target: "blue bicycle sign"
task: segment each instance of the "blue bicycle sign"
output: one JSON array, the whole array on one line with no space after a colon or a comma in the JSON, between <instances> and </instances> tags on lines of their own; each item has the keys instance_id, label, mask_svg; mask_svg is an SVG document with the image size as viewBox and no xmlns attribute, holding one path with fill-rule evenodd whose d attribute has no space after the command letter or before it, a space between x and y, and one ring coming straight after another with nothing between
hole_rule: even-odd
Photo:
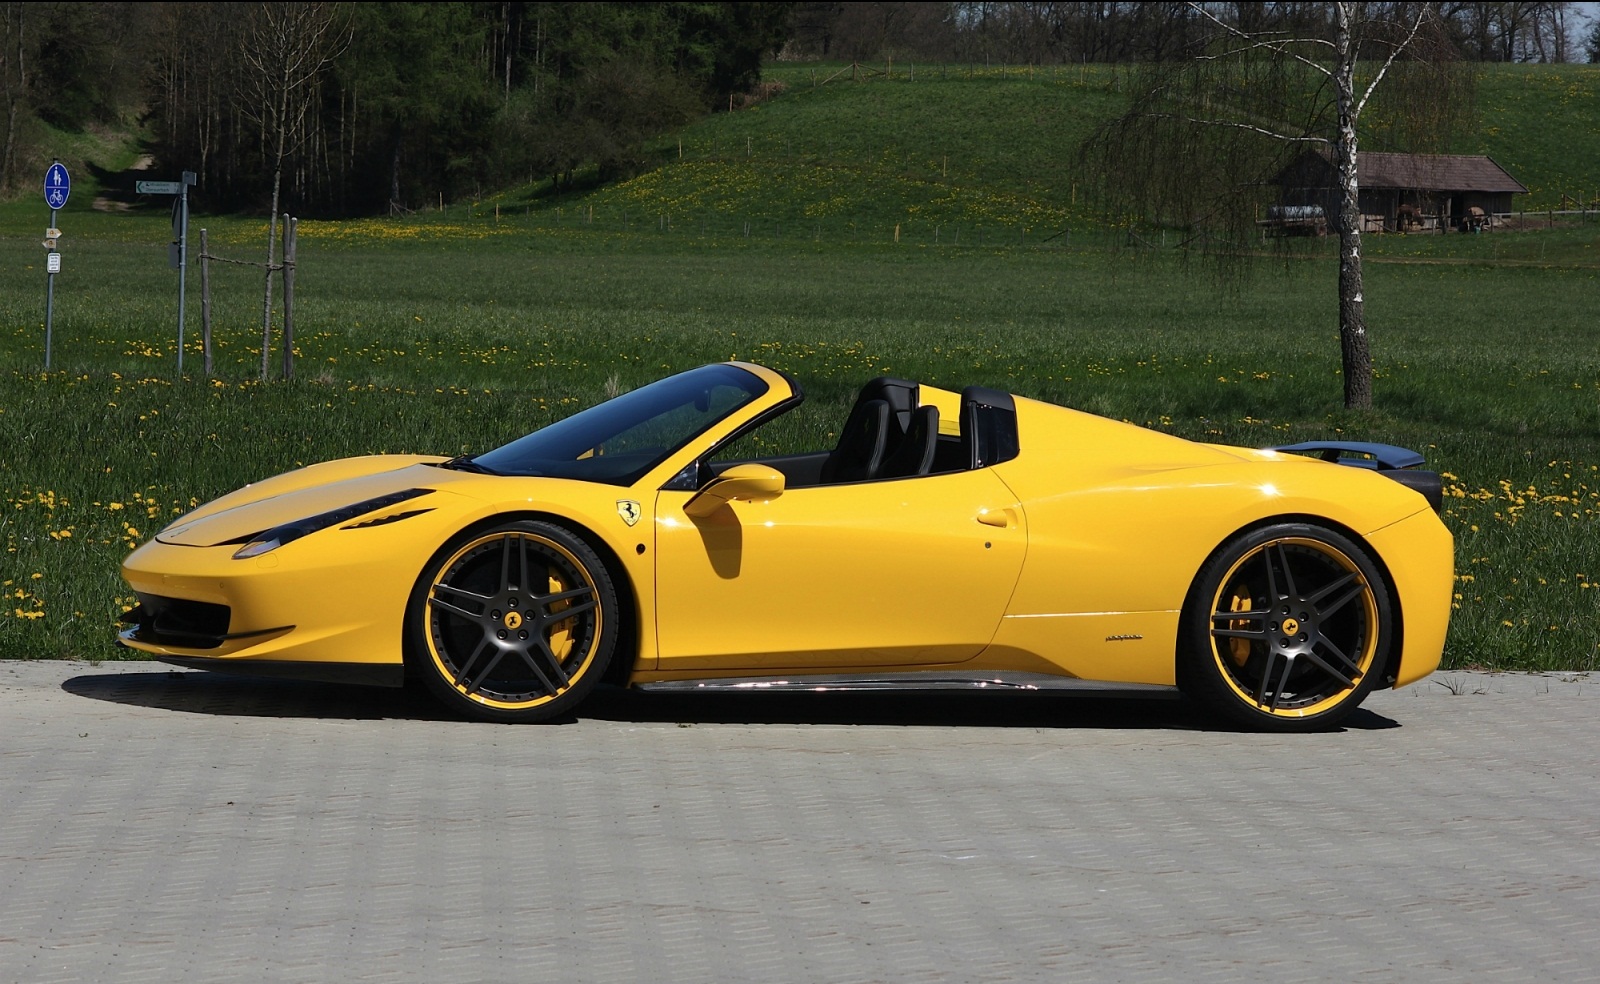
<instances>
[{"instance_id":1,"label":"blue bicycle sign","mask_svg":"<svg viewBox=\"0 0 1600 984\"><path fill-rule=\"evenodd\" d=\"M64 207L70 194L70 179L67 169L63 164L56 162L51 165L47 171L44 183L44 195L47 205L52 209L60 209Z\"/></svg>"}]
</instances>

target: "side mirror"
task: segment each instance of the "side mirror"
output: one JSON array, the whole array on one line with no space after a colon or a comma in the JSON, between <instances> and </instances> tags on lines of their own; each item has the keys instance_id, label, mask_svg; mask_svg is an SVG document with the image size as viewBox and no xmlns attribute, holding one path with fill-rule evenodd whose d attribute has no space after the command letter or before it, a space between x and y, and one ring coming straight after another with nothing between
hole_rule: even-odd
<instances>
[{"instance_id":1,"label":"side mirror","mask_svg":"<svg viewBox=\"0 0 1600 984\"><path fill-rule=\"evenodd\" d=\"M747 501L774 498L784 492L785 482L783 474L768 466L756 464L745 464L732 467L706 485L684 505L685 515L696 518L709 517L729 502L738 500Z\"/></svg>"}]
</instances>

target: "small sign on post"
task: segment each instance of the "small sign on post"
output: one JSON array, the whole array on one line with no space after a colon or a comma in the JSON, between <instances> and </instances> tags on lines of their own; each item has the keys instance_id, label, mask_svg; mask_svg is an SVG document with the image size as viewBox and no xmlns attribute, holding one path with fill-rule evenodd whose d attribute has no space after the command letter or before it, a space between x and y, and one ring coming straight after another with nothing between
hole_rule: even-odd
<instances>
[{"instance_id":1,"label":"small sign on post","mask_svg":"<svg viewBox=\"0 0 1600 984\"><path fill-rule=\"evenodd\" d=\"M136 191L140 194L179 196L173 207L173 229L174 241L169 244L168 254L169 266L179 271L178 352L178 371L181 376L183 368L184 352L185 294L187 257L188 188L198 183L196 172L183 171L181 181L136 181Z\"/></svg>"}]
</instances>

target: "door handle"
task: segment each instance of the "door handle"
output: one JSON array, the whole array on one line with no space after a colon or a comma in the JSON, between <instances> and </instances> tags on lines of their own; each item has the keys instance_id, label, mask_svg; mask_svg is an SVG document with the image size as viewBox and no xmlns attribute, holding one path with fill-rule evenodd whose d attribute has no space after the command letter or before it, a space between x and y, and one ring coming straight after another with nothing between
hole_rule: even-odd
<instances>
[{"instance_id":1,"label":"door handle","mask_svg":"<svg viewBox=\"0 0 1600 984\"><path fill-rule=\"evenodd\" d=\"M981 509L976 517L977 522L986 525L999 528L1009 528L1014 525L1015 519L1012 509L1007 508L998 510Z\"/></svg>"}]
</instances>

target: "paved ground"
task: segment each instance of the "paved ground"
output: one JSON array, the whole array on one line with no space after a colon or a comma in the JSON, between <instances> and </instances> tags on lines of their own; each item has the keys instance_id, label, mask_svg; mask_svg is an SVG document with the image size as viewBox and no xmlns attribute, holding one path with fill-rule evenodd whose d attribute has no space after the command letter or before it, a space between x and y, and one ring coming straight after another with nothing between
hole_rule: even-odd
<instances>
[{"instance_id":1,"label":"paved ground","mask_svg":"<svg viewBox=\"0 0 1600 984\"><path fill-rule=\"evenodd\" d=\"M0 981L1077 981L1594 981L1600 951L1600 678L1443 674L1405 692L1377 694L1343 733L1282 738L1214 730L1179 701L1003 695L915 698L750 695L736 699L605 694L583 718L561 726L520 728L448 721L422 695L251 681L137 665L53 663L0 663Z\"/></svg>"}]
</instances>

